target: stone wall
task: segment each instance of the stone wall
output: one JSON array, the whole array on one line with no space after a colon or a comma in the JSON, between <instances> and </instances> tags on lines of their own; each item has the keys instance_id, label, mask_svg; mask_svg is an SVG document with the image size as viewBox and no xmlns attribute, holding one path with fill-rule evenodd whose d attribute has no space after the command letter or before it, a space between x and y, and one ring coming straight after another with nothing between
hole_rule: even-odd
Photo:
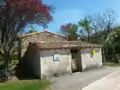
<instances>
[{"instance_id":1,"label":"stone wall","mask_svg":"<svg viewBox=\"0 0 120 90\"><path fill-rule=\"evenodd\" d=\"M50 50L48 50L40 51L40 55L41 59L40 57L41 63L41 71L42 77L45 76L46 76L61 75L67 73L71 73L72 72L71 67L71 55L70 50L64 49L60 50L62 49L55 49L57 50L52 49ZM56 52L60 54L60 60L58 61L54 61L53 58L54 53L56 53Z\"/></svg>"},{"instance_id":2,"label":"stone wall","mask_svg":"<svg viewBox=\"0 0 120 90\"><path fill-rule=\"evenodd\" d=\"M93 55L91 55L91 51L94 50L91 48L85 48L81 49L81 56L82 64L82 68L83 70L96 67L101 67L102 65L102 57L101 48L96 48L94 49L95 51L96 53Z\"/></svg>"},{"instance_id":3,"label":"stone wall","mask_svg":"<svg viewBox=\"0 0 120 90\"><path fill-rule=\"evenodd\" d=\"M25 50L26 52L26 48L28 47L29 42L34 42L38 41L36 42L41 41L66 41L66 39L65 38L60 36L56 34L52 34L51 32L42 32L32 35L26 36L21 38L22 40L22 55L23 57Z\"/></svg>"}]
</instances>

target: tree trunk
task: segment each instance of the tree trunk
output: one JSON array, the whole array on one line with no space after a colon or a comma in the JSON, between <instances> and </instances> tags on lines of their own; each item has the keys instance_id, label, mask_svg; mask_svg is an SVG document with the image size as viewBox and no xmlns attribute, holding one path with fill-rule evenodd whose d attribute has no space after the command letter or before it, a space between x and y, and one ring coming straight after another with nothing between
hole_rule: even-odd
<instances>
[{"instance_id":1,"label":"tree trunk","mask_svg":"<svg viewBox=\"0 0 120 90\"><path fill-rule=\"evenodd\" d=\"M89 39L90 35L88 33L88 39L87 37L88 41L89 43Z\"/></svg>"},{"instance_id":2,"label":"tree trunk","mask_svg":"<svg viewBox=\"0 0 120 90\"><path fill-rule=\"evenodd\" d=\"M102 52L102 57L103 63L106 67L106 63L105 54L105 48L103 46L101 50Z\"/></svg>"},{"instance_id":3,"label":"tree trunk","mask_svg":"<svg viewBox=\"0 0 120 90\"><path fill-rule=\"evenodd\" d=\"M5 68L8 68L8 64L10 63L10 53L6 50L4 50L4 62Z\"/></svg>"},{"instance_id":4,"label":"tree trunk","mask_svg":"<svg viewBox=\"0 0 120 90\"><path fill-rule=\"evenodd\" d=\"M18 55L19 63L21 60L21 42L22 42L20 38L18 41Z\"/></svg>"},{"instance_id":5,"label":"tree trunk","mask_svg":"<svg viewBox=\"0 0 120 90\"><path fill-rule=\"evenodd\" d=\"M4 67L5 73L4 71L5 74L5 78L6 76L8 80L8 65L11 61L10 54L8 49L5 44L3 51L4 49Z\"/></svg>"}]
</instances>

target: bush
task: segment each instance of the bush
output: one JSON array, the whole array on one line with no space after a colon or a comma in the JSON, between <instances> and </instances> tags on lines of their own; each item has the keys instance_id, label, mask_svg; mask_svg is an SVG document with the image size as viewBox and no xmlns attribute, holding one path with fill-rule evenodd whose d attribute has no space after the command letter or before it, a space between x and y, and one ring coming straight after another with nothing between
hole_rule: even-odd
<instances>
[{"instance_id":1,"label":"bush","mask_svg":"<svg viewBox=\"0 0 120 90\"><path fill-rule=\"evenodd\" d=\"M14 60L18 60L18 55L16 54L12 55L11 54L11 59Z\"/></svg>"}]
</instances>

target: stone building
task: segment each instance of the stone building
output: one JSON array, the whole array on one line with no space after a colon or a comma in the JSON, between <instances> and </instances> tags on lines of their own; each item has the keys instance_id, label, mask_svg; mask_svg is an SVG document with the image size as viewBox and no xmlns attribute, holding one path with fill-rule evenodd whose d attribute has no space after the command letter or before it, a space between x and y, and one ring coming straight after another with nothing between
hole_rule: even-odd
<instances>
[{"instance_id":1,"label":"stone building","mask_svg":"<svg viewBox=\"0 0 120 90\"><path fill-rule=\"evenodd\" d=\"M67 73L72 73L72 70L77 69L75 70L82 71L88 69L92 67L100 67L102 66L102 62L101 45L91 44L86 42L78 41L67 41L67 38L63 36L50 32L46 31L42 31L38 33L36 33L28 34L20 36L20 40L21 38L23 42L23 50L22 52L24 53L21 61L23 68L24 66L24 71L31 75L42 78L42 77L46 76L61 75ZM76 54L79 56L74 60L72 56L71 50L76 50ZM94 55L93 53L94 50Z\"/></svg>"}]
</instances>

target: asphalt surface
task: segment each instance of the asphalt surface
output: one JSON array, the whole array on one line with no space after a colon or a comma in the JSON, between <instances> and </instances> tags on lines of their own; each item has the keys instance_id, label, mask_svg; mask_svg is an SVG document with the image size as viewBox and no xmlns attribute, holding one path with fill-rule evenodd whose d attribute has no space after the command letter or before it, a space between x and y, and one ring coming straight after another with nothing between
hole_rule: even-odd
<instances>
[{"instance_id":1,"label":"asphalt surface","mask_svg":"<svg viewBox=\"0 0 120 90\"><path fill-rule=\"evenodd\" d=\"M104 77L99 80L98 80L84 88L81 90L120 90L120 70L118 71L117 71L108 75L109 76Z\"/></svg>"},{"instance_id":2,"label":"asphalt surface","mask_svg":"<svg viewBox=\"0 0 120 90\"><path fill-rule=\"evenodd\" d=\"M78 72L71 75L61 76L62 77L53 78L51 79L52 83L51 89L54 90L83 90L81 89L96 81L96 80L100 80L99 79L108 75L111 73L115 72L119 70L120 70L120 68L106 67L108 68L94 69L84 72Z\"/></svg>"}]
</instances>

